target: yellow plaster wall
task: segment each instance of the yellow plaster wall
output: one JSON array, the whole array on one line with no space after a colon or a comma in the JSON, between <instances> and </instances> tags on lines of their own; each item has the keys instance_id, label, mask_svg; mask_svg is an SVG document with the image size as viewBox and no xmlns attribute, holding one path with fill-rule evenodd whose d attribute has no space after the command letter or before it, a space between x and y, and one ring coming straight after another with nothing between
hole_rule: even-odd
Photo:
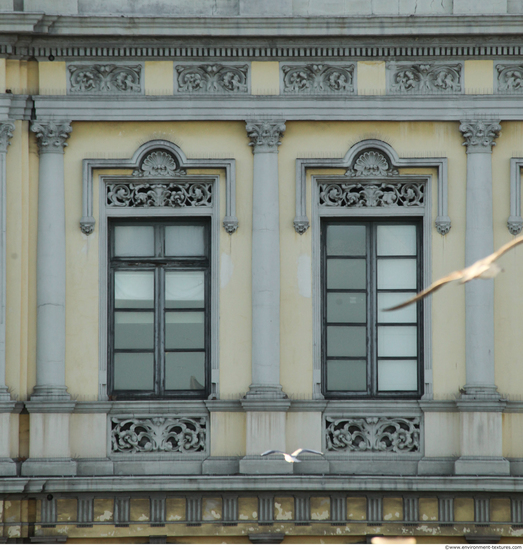
<instances>
[{"instance_id":1,"label":"yellow plaster wall","mask_svg":"<svg viewBox=\"0 0 523 550\"><path fill-rule=\"evenodd\" d=\"M6 61L8 61L4 58L0 58L0 93L5 93L7 81L6 78Z\"/></svg>"},{"instance_id":2,"label":"yellow plaster wall","mask_svg":"<svg viewBox=\"0 0 523 550\"><path fill-rule=\"evenodd\" d=\"M437 521L439 512L438 509L438 498L419 498L419 517L421 521Z\"/></svg>"},{"instance_id":3,"label":"yellow plaster wall","mask_svg":"<svg viewBox=\"0 0 523 550\"><path fill-rule=\"evenodd\" d=\"M393 498L383 498L383 519L387 521L399 521L403 519L403 499L400 497Z\"/></svg>"},{"instance_id":4,"label":"yellow plaster wall","mask_svg":"<svg viewBox=\"0 0 523 550\"><path fill-rule=\"evenodd\" d=\"M455 498L454 501L454 517L455 521L462 522L474 522L474 499L470 498Z\"/></svg>"},{"instance_id":5,"label":"yellow plaster wall","mask_svg":"<svg viewBox=\"0 0 523 550\"><path fill-rule=\"evenodd\" d=\"M67 88L66 63L61 61L43 61L39 63L39 93L42 95L66 95Z\"/></svg>"},{"instance_id":6,"label":"yellow plaster wall","mask_svg":"<svg viewBox=\"0 0 523 550\"><path fill-rule=\"evenodd\" d=\"M494 76L494 64L493 60L465 60L464 65L464 76L465 94L493 94Z\"/></svg>"},{"instance_id":7,"label":"yellow plaster wall","mask_svg":"<svg viewBox=\"0 0 523 550\"><path fill-rule=\"evenodd\" d=\"M386 92L386 76L385 61L357 61L357 89L358 95L384 95Z\"/></svg>"},{"instance_id":8,"label":"yellow plaster wall","mask_svg":"<svg viewBox=\"0 0 523 550\"><path fill-rule=\"evenodd\" d=\"M172 61L146 61L144 65L144 75L145 95L172 95L174 87L174 65Z\"/></svg>"},{"instance_id":9,"label":"yellow plaster wall","mask_svg":"<svg viewBox=\"0 0 523 550\"><path fill-rule=\"evenodd\" d=\"M512 458L519 457L523 457L523 414L515 413L506 413L502 415L502 432L503 452L503 456Z\"/></svg>"},{"instance_id":10,"label":"yellow plaster wall","mask_svg":"<svg viewBox=\"0 0 523 550\"><path fill-rule=\"evenodd\" d=\"M269 61L259 62L254 60L251 64L251 95L278 95L280 84L279 62Z\"/></svg>"}]
</instances>

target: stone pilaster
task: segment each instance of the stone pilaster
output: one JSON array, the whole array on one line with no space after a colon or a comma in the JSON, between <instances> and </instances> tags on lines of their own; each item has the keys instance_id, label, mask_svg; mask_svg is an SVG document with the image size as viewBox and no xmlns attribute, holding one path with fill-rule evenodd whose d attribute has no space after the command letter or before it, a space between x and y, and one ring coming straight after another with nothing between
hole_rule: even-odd
<instances>
[{"instance_id":1,"label":"stone pilaster","mask_svg":"<svg viewBox=\"0 0 523 550\"><path fill-rule=\"evenodd\" d=\"M467 283L465 287L466 323L466 379L465 392L457 402L461 419L461 456L455 464L455 473L465 475L508 475L511 467L502 456L502 411L505 405L497 391L495 382L494 345L494 281L477 279ZM461 122L460 129L465 139L464 144L467 148L465 264L469 265L493 252L493 211L492 148L501 130L500 121L484 120L467 120Z\"/></svg>"},{"instance_id":2,"label":"stone pilaster","mask_svg":"<svg viewBox=\"0 0 523 550\"><path fill-rule=\"evenodd\" d=\"M38 237L37 242L37 349L36 384L31 400L53 401L70 399L65 383L65 273L66 269L64 164L63 155L66 142L72 130L69 122L34 122L30 128L36 135L39 151Z\"/></svg>"}]
</instances>

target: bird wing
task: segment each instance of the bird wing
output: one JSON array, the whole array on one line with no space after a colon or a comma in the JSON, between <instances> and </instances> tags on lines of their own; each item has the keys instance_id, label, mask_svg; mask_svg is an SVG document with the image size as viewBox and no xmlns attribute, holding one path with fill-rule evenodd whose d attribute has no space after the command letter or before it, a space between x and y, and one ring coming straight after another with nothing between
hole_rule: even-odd
<instances>
[{"instance_id":1,"label":"bird wing","mask_svg":"<svg viewBox=\"0 0 523 550\"><path fill-rule=\"evenodd\" d=\"M323 453L319 451L308 449L299 449L293 453L292 452L292 456L297 456L302 453L311 453L321 455L323 455Z\"/></svg>"},{"instance_id":2,"label":"bird wing","mask_svg":"<svg viewBox=\"0 0 523 550\"><path fill-rule=\"evenodd\" d=\"M501 247L495 252L486 258L484 259L493 262L512 248L522 243L523 241L523 234L521 236L507 243Z\"/></svg>"},{"instance_id":3,"label":"bird wing","mask_svg":"<svg viewBox=\"0 0 523 550\"><path fill-rule=\"evenodd\" d=\"M277 450L268 450L261 454L261 456L266 456L272 454L278 453L281 454L285 454L284 452Z\"/></svg>"},{"instance_id":4,"label":"bird wing","mask_svg":"<svg viewBox=\"0 0 523 550\"><path fill-rule=\"evenodd\" d=\"M453 272L446 276L437 280L431 285L410 299L396 306L382 310L385 311L392 311L400 309L405 307L423 298L437 290L444 285L452 281L461 279L463 275L463 270L459 270Z\"/></svg>"}]
</instances>

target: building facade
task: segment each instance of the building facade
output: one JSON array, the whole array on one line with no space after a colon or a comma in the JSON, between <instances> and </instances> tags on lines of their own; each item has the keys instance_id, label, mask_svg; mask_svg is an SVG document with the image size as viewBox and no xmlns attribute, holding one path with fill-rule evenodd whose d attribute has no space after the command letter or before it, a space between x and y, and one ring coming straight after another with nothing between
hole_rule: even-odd
<instances>
[{"instance_id":1,"label":"building facade","mask_svg":"<svg viewBox=\"0 0 523 550\"><path fill-rule=\"evenodd\" d=\"M518 542L523 532L523 326L522 249L514 248L499 261L505 272L496 279L449 286L404 311L384 312L444 275L491 253L521 233L521 168L523 164L523 3L519 0L396 0L266 1L242 0L126 2L119 0L2 0L0 16L0 299L0 518L6 542L192 542L365 542L372 535L415 536L418 542ZM319 451L291 464L278 455L260 456L269 449L292 452L300 447Z\"/></svg>"}]
</instances>

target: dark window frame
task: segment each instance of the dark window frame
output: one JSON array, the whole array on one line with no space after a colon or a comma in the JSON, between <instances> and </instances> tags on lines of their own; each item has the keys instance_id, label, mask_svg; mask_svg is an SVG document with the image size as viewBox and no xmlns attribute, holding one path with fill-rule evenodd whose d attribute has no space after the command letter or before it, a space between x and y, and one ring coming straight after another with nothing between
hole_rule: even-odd
<instances>
[{"instance_id":1,"label":"dark window frame","mask_svg":"<svg viewBox=\"0 0 523 550\"><path fill-rule=\"evenodd\" d=\"M423 300L417 301L417 391L378 391L377 344L377 249L377 225L416 225L417 266L416 281L418 293L423 287L423 217L336 217L321 216L320 221L320 240L321 260L320 264L321 310L321 387L323 396L328 399L375 399L379 400L399 398L404 399L418 399L423 395L424 381L424 321ZM366 309L367 313L366 328L367 389L363 391L339 391L327 390L327 282L326 278L327 260L327 250L326 243L328 225L365 225L370 231L366 240L366 288L362 291L367 297ZM403 292L399 289L386 292ZM398 259L402 256L393 256ZM353 289L346 292L355 292ZM390 327L395 325L387 323Z\"/></svg>"},{"instance_id":2,"label":"dark window frame","mask_svg":"<svg viewBox=\"0 0 523 550\"><path fill-rule=\"evenodd\" d=\"M197 217L159 218L140 217L110 218L108 225L108 346L108 394L112 399L120 400L205 399L210 395L211 381L211 222L210 217ZM130 271L154 271L154 387L152 391L146 390L114 390L114 356L115 312L119 311L115 306L114 300L115 290L115 274L117 270ZM201 308L166 308L164 286L165 272L204 271L204 310L205 320L204 336L205 366L205 379L204 390L165 390L165 313L171 311L201 311ZM118 258L114 256L115 236L114 228L121 225L154 226L155 257L132 257ZM204 256L196 257L165 257L164 252L165 241L163 237L165 226L181 226L192 225L204 227ZM124 311L135 311L131 308Z\"/></svg>"}]
</instances>

